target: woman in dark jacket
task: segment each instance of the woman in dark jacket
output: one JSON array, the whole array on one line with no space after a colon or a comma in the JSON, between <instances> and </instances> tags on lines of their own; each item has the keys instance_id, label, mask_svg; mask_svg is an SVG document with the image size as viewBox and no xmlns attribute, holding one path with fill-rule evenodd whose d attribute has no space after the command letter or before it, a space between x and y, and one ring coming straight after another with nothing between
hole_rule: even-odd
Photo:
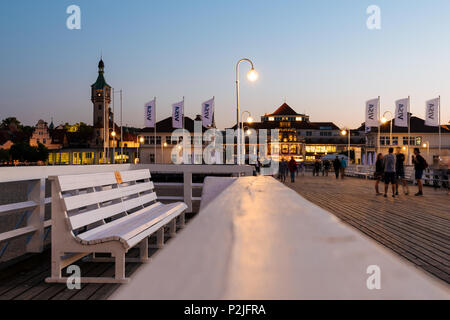
<instances>
[{"instance_id":1,"label":"woman in dark jacket","mask_svg":"<svg viewBox=\"0 0 450 320\"><path fill-rule=\"evenodd\" d=\"M384 172L384 165L383 156L380 152L377 156L377 160L376 160L374 177L376 181L375 185L376 195L381 195L383 194L379 192L379 182L382 180Z\"/></svg>"}]
</instances>

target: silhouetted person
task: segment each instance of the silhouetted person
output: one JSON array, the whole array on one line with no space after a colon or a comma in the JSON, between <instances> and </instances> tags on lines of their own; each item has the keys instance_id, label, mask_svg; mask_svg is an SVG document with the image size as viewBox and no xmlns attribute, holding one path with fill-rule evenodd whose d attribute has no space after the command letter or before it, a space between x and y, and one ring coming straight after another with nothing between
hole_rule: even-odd
<instances>
[{"instance_id":1,"label":"silhouetted person","mask_svg":"<svg viewBox=\"0 0 450 320\"><path fill-rule=\"evenodd\" d=\"M383 179L384 173L384 164L382 152L377 155L377 159L375 165L375 170L374 177L376 181L375 185L376 195L381 195L383 194L379 192L379 184L382 179Z\"/></svg>"},{"instance_id":2,"label":"silhouetted person","mask_svg":"<svg viewBox=\"0 0 450 320\"><path fill-rule=\"evenodd\" d=\"M341 166L341 162L338 157L337 155L336 158L333 162L333 166L335 171L336 179L339 179L339 173Z\"/></svg>"},{"instance_id":3,"label":"silhouetted person","mask_svg":"<svg viewBox=\"0 0 450 320\"><path fill-rule=\"evenodd\" d=\"M428 168L428 165L425 159L420 155L420 151L419 148L414 148L414 155L412 159L413 165L414 163L415 175L415 179L417 180L419 192L414 195L417 196L422 196L423 194L423 186L422 179L424 170Z\"/></svg>"},{"instance_id":4,"label":"silhouetted person","mask_svg":"<svg viewBox=\"0 0 450 320\"><path fill-rule=\"evenodd\" d=\"M291 176L291 182L294 183L295 181L295 176L297 169L297 164L293 157L291 157L291 161L290 159L288 166Z\"/></svg>"},{"instance_id":5,"label":"silhouetted person","mask_svg":"<svg viewBox=\"0 0 450 320\"><path fill-rule=\"evenodd\" d=\"M395 194L396 176L395 177L396 158L393 153L394 149L392 148L393 147L389 148L389 154L384 157L384 168L385 188L384 197L387 197L387 193L389 185L391 182L392 188L392 197L395 198Z\"/></svg>"},{"instance_id":6,"label":"silhouetted person","mask_svg":"<svg viewBox=\"0 0 450 320\"><path fill-rule=\"evenodd\" d=\"M399 181L402 183L404 194L407 195L409 194L409 190L408 185L405 179L405 167L404 169L405 156L404 154L400 152L401 148L398 148L398 151L396 155L396 195L399 195Z\"/></svg>"}]
</instances>

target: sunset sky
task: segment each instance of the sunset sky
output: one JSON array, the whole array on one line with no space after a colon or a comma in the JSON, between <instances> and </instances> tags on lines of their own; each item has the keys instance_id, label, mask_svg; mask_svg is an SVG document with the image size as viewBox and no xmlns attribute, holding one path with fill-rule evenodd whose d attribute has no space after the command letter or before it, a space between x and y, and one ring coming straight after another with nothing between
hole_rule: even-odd
<instances>
[{"instance_id":1,"label":"sunset sky","mask_svg":"<svg viewBox=\"0 0 450 320\"><path fill-rule=\"evenodd\" d=\"M233 126L235 119L235 63L245 56L253 60L260 75L259 81L249 84L244 77L250 66L241 64L241 105L243 110L249 110L254 118L273 111L285 101L298 112L310 114L311 121L332 121L341 126L357 127L363 122L365 101L380 95L382 111L393 110L394 100L411 96L413 114L424 118L425 100L442 95L442 124L450 121L450 43L448 39L450 31L450 0L387 0L327 0L310 1L292 0L191 0L187 1L117 0L3 0L0 12L0 120L13 115L26 124L33 125L41 118L49 122L53 116L55 124L82 121L92 125L92 106L90 100L90 85L96 80L98 61L102 52L106 67L105 74L107 82L117 90L124 89L124 124L143 127L143 105L155 96L158 100L157 109L158 121L171 114L171 105L186 96L186 115L193 117L200 112L201 102L216 96L216 122L219 128ZM68 30L66 26L66 9L71 3L81 7L81 30ZM368 30L366 8L374 3L381 8L382 30Z\"/></svg>"}]
</instances>

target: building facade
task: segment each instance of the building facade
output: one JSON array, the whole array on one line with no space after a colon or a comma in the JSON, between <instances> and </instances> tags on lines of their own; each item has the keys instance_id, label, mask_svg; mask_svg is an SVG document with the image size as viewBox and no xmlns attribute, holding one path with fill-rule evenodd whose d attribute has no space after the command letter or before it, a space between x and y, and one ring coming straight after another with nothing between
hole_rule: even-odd
<instances>
[{"instance_id":1,"label":"building facade","mask_svg":"<svg viewBox=\"0 0 450 320\"><path fill-rule=\"evenodd\" d=\"M422 154L430 165L437 162L437 156L449 156L450 148L450 127L446 125L441 126L441 138L439 138L439 127L434 127L426 126L424 120L409 114L410 118L410 131L408 134L408 128L404 127L397 127L394 120L392 126L392 135L391 132L391 123L390 121L380 126L380 130L376 127L369 128L366 137L366 146L367 156L372 163L377 153L387 154L390 147L401 150L407 157L407 163L411 164L412 157L414 148L419 148ZM439 155L439 142L441 139L441 152Z\"/></svg>"}]
</instances>

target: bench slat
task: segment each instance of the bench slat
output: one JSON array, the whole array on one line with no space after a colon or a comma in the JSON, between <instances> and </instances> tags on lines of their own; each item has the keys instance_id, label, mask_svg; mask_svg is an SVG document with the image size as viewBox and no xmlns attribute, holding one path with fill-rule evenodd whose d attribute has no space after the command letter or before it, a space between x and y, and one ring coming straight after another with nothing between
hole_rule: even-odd
<instances>
[{"instance_id":1,"label":"bench slat","mask_svg":"<svg viewBox=\"0 0 450 320\"><path fill-rule=\"evenodd\" d=\"M103 230L91 233L87 236L85 233L78 235L78 238L85 243L94 243L106 242L116 240L122 240L129 248L141 240L129 241L143 233L143 237L147 236L151 233L155 232L153 226L159 226L159 224L166 224L180 214L186 209L186 205L182 203L176 203L172 204L159 206L146 211L138 215L129 216L119 219L115 225L110 228L108 223Z\"/></svg>"},{"instance_id":2,"label":"bench slat","mask_svg":"<svg viewBox=\"0 0 450 320\"><path fill-rule=\"evenodd\" d=\"M119 203L97 209L93 210L73 216L69 218L72 229L77 229L94 223L104 219L112 217L120 213L134 209L157 199L156 193L155 192L136 198L129 199Z\"/></svg>"},{"instance_id":3,"label":"bench slat","mask_svg":"<svg viewBox=\"0 0 450 320\"><path fill-rule=\"evenodd\" d=\"M73 190L83 189L93 187L98 187L108 185L112 185L117 184L116 176L114 172L104 172L106 173L88 174L74 175L58 176L58 179L62 192ZM132 171L120 171L121 177L123 182L127 182L145 179L150 179L150 172L147 170L134 170Z\"/></svg>"},{"instance_id":4,"label":"bench slat","mask_svg":"<svg viewBox=\"0 0 450 320\"><path fill-rule=\"evenodd\" d=\"M63 198L66 210L69 211L74 209L79 208L116 199L147 191L155 189L152 182L147 182L145 183L141 183L124 187L119 186L118 188L103 191L95 192L73 196Z\"/></svg>"},{"instance_id":5,"label":"bench slat","mask_svg":"<svg viewBox=\"0 0 450 320\"><path fill-rule=\"evenodd\" d=\"M144 213L148 211L163 205L162 203L158 202L157 202L153 204L136 212L129 215L120 219L115 220L108 223L95 228L87 231L77 236L90 237L98 232L102 232L122 222L123 220L121 219L127 219Z\"/></svg>"}]
</instances>

